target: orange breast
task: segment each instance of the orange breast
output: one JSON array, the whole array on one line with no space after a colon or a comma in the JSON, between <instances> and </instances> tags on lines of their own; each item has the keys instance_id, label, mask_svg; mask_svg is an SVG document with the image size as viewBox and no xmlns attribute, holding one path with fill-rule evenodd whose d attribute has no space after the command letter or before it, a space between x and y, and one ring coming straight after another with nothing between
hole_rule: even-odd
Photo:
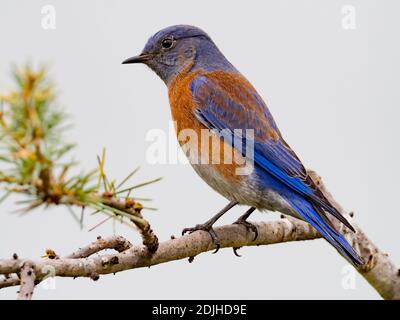
<instances>
[{"instance_id":1,"label":"orange breast","mask_svg":"<svg viewBox=\"0 0 400 320\"><path fill-rule=\"evenodd\" d=\"M177 136L179 143L187 155L189 147L199 162L213 167L221 176L234 182L239 182L242 176L236 174L236 169L245 165L245 158L222 139L206 128L196 117L194 111L197 107L189 88L191 81L201 72L192 72L177 77L169 87L169 98L171 109L172 117L175 122ZM190 161L194 159L189 157ZM192 140L197 138L197 141Z\"/></svg>"}]
</instances>

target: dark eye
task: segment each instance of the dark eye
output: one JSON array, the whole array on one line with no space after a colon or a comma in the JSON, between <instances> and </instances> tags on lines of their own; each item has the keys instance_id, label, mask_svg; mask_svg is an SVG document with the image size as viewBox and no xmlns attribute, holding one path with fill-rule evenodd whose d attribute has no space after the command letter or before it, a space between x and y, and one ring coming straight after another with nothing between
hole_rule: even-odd
<instances>
[{"instance_id":1,"label":"dark eye","mask_svg":"<svg viewBox=\"0 0 400 320\"><path fill-rule=\"evenodd\" d=\"M173 46L174 42L173 38L166 38L162 40L161 44L164 49L169 49Z\"/></svg>"}]
</instances>

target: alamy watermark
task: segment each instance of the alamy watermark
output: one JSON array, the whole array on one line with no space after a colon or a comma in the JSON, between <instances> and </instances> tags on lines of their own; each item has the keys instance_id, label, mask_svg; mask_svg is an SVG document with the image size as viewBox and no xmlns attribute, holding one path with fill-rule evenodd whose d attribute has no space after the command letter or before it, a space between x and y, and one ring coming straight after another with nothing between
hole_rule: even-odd
<instances>
[{"instance_id":1,"label":"alamy watermark","mask_svg":"<svg viewBox=\"0 0 400 320\"><path fill-rule=\"evenodd\" d=\"M254 156L254 129L231 129L213 130L205 129L196 130L189 128L181 129L176 135L176 122L169 121L168 133L161 129L152 129L147 132L146 139L150 144L146 151L146 161L150 164L181 164L204 165L225 164L235 166L235 175L249 175L253 172ZM178 141L182 150L181 152L177 145L176 138Z\"/></svg>"},{"instance_id":2,"label":"alamy watermark","mask_svg":"<svg viewBox=\"0 0 400 320\"><path fill-rule=\"evenodd\" d=\"M341 285L344 290L355 290L356 288L356 270L353 266L349 265L345 265L341 270L341 272L343 276L341 281Z\"/></svg>"},{"instance_id":3,"label":"alamy watermark","mask_svg":"<svg viewBox=\"0 0 400 320\"><path fill-rule=\"evenodd\" d=\"M341 24L343 29L346 30L355 30L357 26L356 25L356 10L354 6L352 5L343 5L341 9L342 17Z\"/></svg>"},{"instance_id":4,"label":"alamy watermark","mask_svg":"<svg viewBox=\"0 0 400 320\"><path fill-rule=\"evenodd\" d=\"M52 5L46 5L41 8L42 19L41 20L41 27L45 30L55 30L56 28L56 10L54 6Z\"/></svg>"}]
</instances>

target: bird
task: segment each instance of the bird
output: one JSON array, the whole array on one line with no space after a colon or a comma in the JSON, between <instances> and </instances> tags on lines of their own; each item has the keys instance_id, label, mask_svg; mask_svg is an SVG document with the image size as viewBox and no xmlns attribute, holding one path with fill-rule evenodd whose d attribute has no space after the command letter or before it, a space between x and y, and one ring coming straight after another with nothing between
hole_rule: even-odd
<instances>
[{"instance_id":1,"label":"bird","mask_svg":"<svg viewBox=\"0 0 400 320\"><path fill-rule=\"evenodd\" d=\"M285 141L272 115L263 99L252 85L229 61L206 32L197 27L189 25L173 25L160 30L150 37L140 54L124 60L123 64L143 63L157 74L167 86L170 108L180 146L184 147L188 139L182 139L180 133L190 130L200 136L205 129L218 142L217 147L200 146L190 154L186 153L193 168L204 181L230 202L214 216L206 222L183 230L182 234L199 230L207 231L219 250L219 239L213 228L214 223L223 215L238 204L250 207L235 223L243 225L255 234L254 240L258 235L257 227L246 220L255 211L277 211L300 219L309 223L346 259L356 267L363 264L362 258L337 229L330 219L336 219L350 230L356 232L351 224L325 196L318 186L313 180L296 154ZM206 153L210 151L219 153L230 152L240 161L201 162L199 153ZM237 174L244 161L248 161L250 169L247 174ZM245 153L243 149L251 145L251 152ZM240 129L241 135L234 133ZM246 135L242 132L249 132L253 134Z\"/></svg>"}]
</instances>

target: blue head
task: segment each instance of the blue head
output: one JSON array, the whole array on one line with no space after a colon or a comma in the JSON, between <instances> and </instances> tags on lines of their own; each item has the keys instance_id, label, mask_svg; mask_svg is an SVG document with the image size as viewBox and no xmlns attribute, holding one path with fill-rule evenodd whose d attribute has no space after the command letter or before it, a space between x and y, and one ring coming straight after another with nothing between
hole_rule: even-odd
<instances>
[{"instance_id":1,"label":"blue head","mask_svg":"<svg viewBox=\"0 0 400 320\"><path fill-rule=\"evenodd\" d=\"M208 71L217 70L236 72L235 69L223 55L208 35L202 30L196 27L187 25L174 25L161 30L151 37L148 41L140 55L125 60L123 63L143 63L150 67L167 85L174 79L176 75L199 69Z\"/></svg>"}]
</instances>

